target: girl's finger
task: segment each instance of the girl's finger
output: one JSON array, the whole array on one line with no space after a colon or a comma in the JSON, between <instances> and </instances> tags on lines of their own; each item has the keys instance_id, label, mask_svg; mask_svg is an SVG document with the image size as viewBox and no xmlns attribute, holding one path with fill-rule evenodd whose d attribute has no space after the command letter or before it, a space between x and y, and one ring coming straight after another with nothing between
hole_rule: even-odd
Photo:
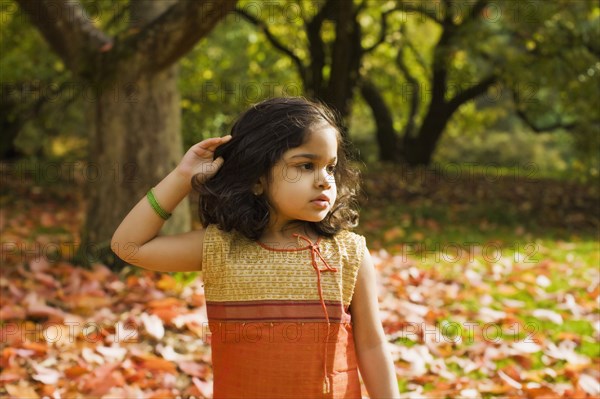
<instances>
[{"instance_id":1,"label":"girl's finger","mask_svg":"<svg viewBox=\"0 0 600 399\"><path fill-rule=\"evenodd\" d=\"M216 171L218 171L221 166L223 165L224 161L223 157L219 157L212 162L214 163L212 163Z\"/></svg>"},{"instance_id":2,"label":"girl's finger","mask_svg":"<svg viewBox=\"0 0 600 399\"><path fill-rule=\"evenodd\" d=\"M210 138L205 140L195 145L199 147L198 148L206 150L213 152L218 146L230 140L231 139L231 135L226 136L222 137Z\"/></svg>"}]
</instances>

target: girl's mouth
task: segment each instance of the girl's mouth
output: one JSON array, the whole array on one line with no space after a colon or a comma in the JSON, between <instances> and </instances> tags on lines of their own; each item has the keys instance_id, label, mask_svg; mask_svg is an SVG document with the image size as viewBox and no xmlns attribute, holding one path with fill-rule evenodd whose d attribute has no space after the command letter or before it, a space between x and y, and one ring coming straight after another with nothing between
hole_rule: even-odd
<instances>
[{"instance_id":1,"label":"girl's mouth","mask_svg":"<svg viewBox=\"0 0 600 399\"><path fill-rule=\"evenodd\" d=\"M329 205L329 202L324 200L312 200L314 201L310 201L318 207L325 208Z\"/></svg>"}]
</instances>

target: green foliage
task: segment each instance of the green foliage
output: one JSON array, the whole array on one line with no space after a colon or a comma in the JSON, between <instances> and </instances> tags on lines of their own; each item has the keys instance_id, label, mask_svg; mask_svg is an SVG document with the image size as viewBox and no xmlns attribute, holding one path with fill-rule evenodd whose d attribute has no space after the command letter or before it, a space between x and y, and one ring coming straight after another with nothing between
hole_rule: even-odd
<instances>
[{"instance_id":1,"label":"green foliage","mask_svg":"<svg viewBox=\"0 0 600 399\"><path fill-rule=\"evenodd\" d=\"M600 106L597 89L600 82L600 66L598 42L593 38L597 36L600 19L600 9L597 3L592 1L558 1L550 3L537 1L528 3L526 14L507 21L506 31L509 46L498 47L490 56L497 60L503 53L507 61L504 65L503 79L506 88L512 91L517 101L516 107L521 109L536 126L542 128L559 127L563 126L574 138L573 144L580 158L591 168L596 168L589 173L593 176L598 174L597 166L600 147L598 132L600 128L600 118L597 110ZM509 8L510 2L503 2Z\"/></svg>"},{"instance_id":2,"label":"green foliage","mask_svg":"<svg viewBox=\"0 0 600 399\"><path fill-rule=\"evenodd\" d=\"M182 272L176 272L172 274L175 280L179 285L182 288L189 285L197 279L199 273L195 272L190 272L186 273Z\"/></svg>"},{"instance_id":3,"label":"green foliage","mask_svg":"<svg viewBox=\"0 0 600 399\"><path fill-rule=\"evenodd\" d=\"M470 163L482 166L523 166L527 164L533 164L537 174L547 176L559 176L572 169L573 137L565 133L554 133L534 134L524 129L520 129L512 132L492 131L481 131L476 135L454 137L450 134L445 136L440 144L435 160L441 163ZM449 128L454 130L454 126Z\"/></svg>"},{"instance_id":4,"label":"green foliage","mask_svg":"<svg viewBox=\"0 0 600 399\"><path fill-rule=\"evenodd\" d=\"M532 1L519 5L510 1L495 2L480 19L464 28L453 40L446 51L450 87L446 98L456 95L489 73L499 74L501 82L480 99L464 104L450 121L435 156L435 162L464 162L509 165L535 163L545 175L597 178L600 144L597 89L600 77L597 36L600 8L592 1L561 1L551 2ZM180 83L184 149L204 138L224 134L235 118L250 104L275 95L302 95L304 90L294 63L270 44L263 33L238 14L231 14L180 61ZM0 79L3 85L2 123L19 131L16 139L4 137L1 150L14 143L26 155L46 157L70 155L84 157L87 133L83 105L73 89L77 84L13 0L5 2L0 13L1 52ZM417 125L423 120L430 98L433 51L441 32L439 24L415 12L396 11L388 15L388 32L383 43L363 58L361 73L374 81L393 113L395 129L401 134L407 121L414 89L396 63L399 49L409 74L418 82L419 108L416 118ZM307 65L310 56L303 18L312 18L323 4L310 1L285 1L260 4L249 0L239 2L239 7L267 22L272 33ZM130 22L128 3L120 1L82 0L89 20L112 35L127 36ZM370 163L378 159L377 143L373 139L375 127L370 111L357 91L354 97L349 133L360 149L362 159ZM377 2L367 1L358 16L362 33L362 45L366 48L379 40L381 14L400 4L394 1ZM536 135L514 115L517 108L522 110L533 123L543 127L563 123L570 128ZM453 9L455 22L460 24L467 16L472 2ZM328 20L320 33L326 42L333 41L335 24ZM443 17L440 7L430 7ZM39 102L40 98L53 95L50 100ZM406 2L417 6L421 2ZM65 85L71 89L59 91Z\"/></svg>"},{"instance_id":5,"label":"green foliage","mask_svg":"<svg viewBox=\"0 0 600 399\"><path fill-rule=\"evenodd\" d=\"M550 173L581 168L589 178L597 176L600 149L597 87L600 74L597 43L593 40L599 22L600 10L593 1L526 2L500 1L485 9L481 17L459 29L447 47L439 50L444 54L448 77L447 101L492 73L499 77L499 83L482 99L464 104L447 126L445 134L457 140L444 140L438 147L437 159L456 159L467 151L473 133L483 145L470 148L469 154L480 162L536 162ZM418 111L415 121L419 126L429 106L433 55L441 30L438 23L418 13L408 11L390 14L388 40L366 58L363 64L363 73L376 83L393 113L395 130L403 135L412 101L418 95ZM540 138L544 144L528 149L535 140L532 135L524 143L522 131L529 130L515 116L515 101L517 106L537 128L546 129L563 126L574 140ZM455 24L463 23L471 15L469 10L473 3L461 3L446 11L442 5L425 9L435 10L435 16L441 19L447 11L453 13ZM509 147L506 159L489 151L515 133L523 151L512 151L517 145ZM564 149L551 152L548 160L540 156L540 150L555 146L552 142ZM396 66L400 54L409 76ZM490 137L489 131L503 132L505 137ZM400 9L406 11L402 5L414 6L420 3L401 3ZM410 83L412 78L418 82L416 89ZM572 159L576 150L578 160ZM502 124L501 130L493 127Z\"/></svg>"},{"instance_id":6,"label":"green foliage","mask_svg":"<svg viewBox=\"0 0 600 399\"><path fill-rule=\"evenodd\" d=\"M184 144L186 148L205 138L223 135L236 117L251 104L272 96L291 95L302 95L302 87L289 59L274 51L255 29L236 15L230 15L205 38L186 56L180 62L180 87L182 102Z\"/></svg>"},{"instance_id":7,"label":"green foliage","mask_svg":"<svg viewBox=\"0 0 600 399\"><path fill-rule=\"evenodd\" d=\"M13 0L3 1L0 11L0 54L0 81L2 85L2 96L0 103L3 112L0 118L0 123L9 133L2 138L0 156L2 156L13 146L24 156L39 157L48 159L67 157L77 159L82 159L87 151L83 142L87 137L87 128L84 121L85 105L94 100L81 95L86 84L74 78L62 61L47 44L38 30L30 24L28 17ZM111 34L115 34L125 28L128 20L128 3L117 1L93 0L83 0L84 16Z\"/></svg>"},{"instance_id":8,"label":"green foliage","mask_svg":"<svg viewBox=\"0 0 600 399\"><path fill-rule=\"evenodd\" d=\"M22 138L16 143L21 153L32 155L38 153L44 154L44 150L49 142L48 137L56 135L56 129L64 120L61 115L57 115L47 108L41 108L45 96L52 96L61 84L67 80L63 64L48 47L37 30L32 28L26 16L20 10L15 2L4 2L0 11L0 54L0 81L2 85L2 95L0 101L2 112L0 123L6 130L2 142L2 156L14 145L14 139L20 130ZM63 102L61 98L56 98L55 103Z\"/></svg>"}]
</instances>

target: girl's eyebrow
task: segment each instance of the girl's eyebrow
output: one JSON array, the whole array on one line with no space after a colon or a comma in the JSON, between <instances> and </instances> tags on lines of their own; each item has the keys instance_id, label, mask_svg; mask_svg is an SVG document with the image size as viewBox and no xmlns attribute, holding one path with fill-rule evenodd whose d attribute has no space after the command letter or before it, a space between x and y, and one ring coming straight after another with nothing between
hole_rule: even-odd
<instances>
[{"instance_id":1,"label":"girl's eyebrow","mask_svg":"<svg viewBox=\"0 0 600 399\"><path fill-rule=\"evenodd\" d=\"M313 159L320 159L320 156L316 155L317 154L306 153L304 154L298 154L291 157L290 158L290 159L299 157ZM337 160L337 157L334 157L330 160L333 161Z\"/></svg>"}]
</instances>

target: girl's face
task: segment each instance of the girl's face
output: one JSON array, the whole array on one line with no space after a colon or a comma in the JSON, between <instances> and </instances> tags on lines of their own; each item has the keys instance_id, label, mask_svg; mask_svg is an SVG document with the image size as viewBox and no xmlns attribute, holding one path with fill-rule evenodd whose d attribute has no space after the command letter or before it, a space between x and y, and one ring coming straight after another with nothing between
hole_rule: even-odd
<instances>
[{"instance_id":1,"label":"girl's face","mask_svg":"<svg viewBox=\"0 0 600 399\"><path fill-rule=\"evenodd\" d=\"M338 146L336 129L327 124L323 124L315 127L310 130L304 143L283 153L282 158L272 167L272 182L268 186L267 197L271 206L271 224L276 223L281 227L290 221L298 220L316 222L322 221L331 209L336 199L337 190L333 173L336 167Z\"/></svg>"}]
</instances>

